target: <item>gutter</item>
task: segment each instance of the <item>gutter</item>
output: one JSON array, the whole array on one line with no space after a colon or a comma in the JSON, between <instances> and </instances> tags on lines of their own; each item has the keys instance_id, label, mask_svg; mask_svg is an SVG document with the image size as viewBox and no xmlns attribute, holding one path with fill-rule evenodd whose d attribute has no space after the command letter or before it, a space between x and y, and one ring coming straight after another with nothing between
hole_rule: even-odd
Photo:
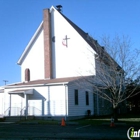
<instances>
[{"instance_id":1,"label":"gutter","mask_svg":"<svg viewBox=\"0 0 140 140\"><path fill-rule=\"evenodd\" d=\"M5 86L5 89L20 88L24 88L23 87L25 88L28 87L34 87L47 86L55 86L56 85L57 86L62 85L66 85L70 82L62 82L60 83L52 83L44 84L46 83L42 84L37 84L25 85L21 85L9 86Z\"/></svg>"}]
</instances>

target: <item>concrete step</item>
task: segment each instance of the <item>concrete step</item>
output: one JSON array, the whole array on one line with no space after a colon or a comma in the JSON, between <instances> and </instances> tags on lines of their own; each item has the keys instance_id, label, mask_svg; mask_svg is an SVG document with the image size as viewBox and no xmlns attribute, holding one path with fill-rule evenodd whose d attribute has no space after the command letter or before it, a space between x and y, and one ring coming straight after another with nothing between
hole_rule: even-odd
<instances>
[{"instance_id":1,"label":"concrete step","mask_svg":"<svg viewBox=\"0 0 140 140\"><path fill-rule=\"evenodd\" d=\"M5 122L15 122L20 121L20 117L18 116L10 116L6 117L3 118L5 118Z\"/></svg>"}]
</instances>

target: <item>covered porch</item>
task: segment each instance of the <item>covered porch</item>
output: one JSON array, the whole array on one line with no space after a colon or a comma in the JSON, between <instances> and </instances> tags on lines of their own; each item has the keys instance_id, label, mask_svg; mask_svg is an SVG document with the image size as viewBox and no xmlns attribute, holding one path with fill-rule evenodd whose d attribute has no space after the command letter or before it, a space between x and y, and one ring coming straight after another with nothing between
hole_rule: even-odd
<instances>
[{"instance_id":1,"label":"covered porch","mask_svg":"<svg viewBox=\"0 0 140 140\"><path fill-rule=\"evenodd\" d=\"M38 100L40 104L40 108L39 109L35 107L35 104L32 104L32 106L29 105L29 100L33 100L34 94L35 94L37 93L33 90L35 89L24 89L20 90L16 90L10 91L7 93L10 95L9 98L9 108L5 111L4 115L7 116L25 116L27 119L27 116L34 115L44 115L44 100L45 102L44 98L43 98L39 100ZM13 95L17 95L21 97L22 101L20 106L16 106L12 105L16 102L15 98L13 101L12 96L15 96Z\"/></svg>"}]
</instances>

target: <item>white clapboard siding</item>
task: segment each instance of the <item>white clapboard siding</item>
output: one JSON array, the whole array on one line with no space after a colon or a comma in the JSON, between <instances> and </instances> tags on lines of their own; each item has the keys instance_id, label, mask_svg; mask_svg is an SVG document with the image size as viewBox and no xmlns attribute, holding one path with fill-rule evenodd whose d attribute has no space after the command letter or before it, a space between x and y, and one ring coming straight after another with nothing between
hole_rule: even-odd
<instances>
[{"instance_id":1,"label":"white clapboard siding","mask_svg":"<svg viewBox=\"0 0 140 140\"><path fill-rule=\"evenodd\" d=\"M87 110L91 110L91 114L94 114L93 96L92 89L91 87L85 88L87 87L81 87L80 88L79 83L77 87L75 84L69 84L68 89L68 114L70 116L80 116L87 115ZM75 89L78 89L78 105L75 105L75 101L74 92ZM85 95L86 93L84 92L88 91L89 95L89 105L86 105L86 95Z\"/></svg>"},{"instance_id":2,"label":"white clapboard siding","mask_svg":"<svg viewBox=\"0 0 140 140\"><path fill-rule=\"evenodd\" d=\"M26 55L21 66L21 80L24 81L25 81L25 69L28 68L30 69L30 80L43 79L44 77L44 33L42 27L38 32L38 34L34 40L33 39L31 46L30 44L30 49Z\"/></svg>"},{"instance_id":3,"label":"white clapboard siding","mask_svg":"<svg viewBox=\"0 0 140 140\"><path fill-rule=\"evenodd\" d=\"M4 110L4 93L0 93L0 105L1 103L0 108L0 118L3 114Z\"/></svg>"},{"instance_id":4,"label":"white clapboard siding","mask_svg":"<svg viewBox=\"0 0 140 140\"><path fill-rule=\"evenodd\" d=\"M49 94L50 98L49 96L50 108L50 115L53 116L59 116L64 115L66 114L65 99L65 86L52 86L48 87L50 88L50 96Z\"/></svg>"}]
</instances>

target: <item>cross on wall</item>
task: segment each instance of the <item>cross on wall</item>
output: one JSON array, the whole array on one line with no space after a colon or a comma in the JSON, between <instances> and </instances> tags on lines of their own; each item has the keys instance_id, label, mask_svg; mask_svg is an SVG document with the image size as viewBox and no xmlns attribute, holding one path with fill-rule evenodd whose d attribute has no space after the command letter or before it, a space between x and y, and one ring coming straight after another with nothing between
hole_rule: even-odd
<instances>
[{"instance_id":1,"label":"cross on wall","mask_svg":"<svg viewBox=\"0 0 140 140\"><path fill-rule=\"evenodd\" d=\"M67 34L63 40L67 41L64 43L63 41L62 44L67 47L68 47L68 39L71 39L67 37Z\"/></svg>"}]
</instances>

